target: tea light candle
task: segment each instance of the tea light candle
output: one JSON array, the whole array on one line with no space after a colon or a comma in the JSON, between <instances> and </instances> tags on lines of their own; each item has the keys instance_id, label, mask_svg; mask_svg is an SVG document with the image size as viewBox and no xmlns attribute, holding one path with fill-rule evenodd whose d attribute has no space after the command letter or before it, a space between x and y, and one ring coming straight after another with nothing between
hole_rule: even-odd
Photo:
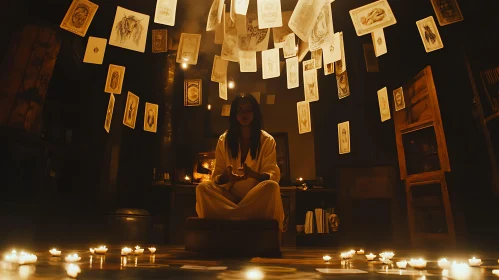
<instances>
[{"instance_id":1,"label":"tea light candle","mask_svg":"<svg viewBox=\"0 0 499 280\"><path fill-rule=\"evenodd\" d=\"M405 269L407 265L407 261L405 260L397 262L396 263L397 267L403 269Z\"/></svg>"},{"instance_id":2,"label":"tea light candle","mask_svg":"<svg viewBox=\"0 0 499 280\"><path fill-rule=\"evenodd\" d=\"M373 261L376 256L377 255L375 255L371 253L367 255L365 255L368 261Z\"/></svg>"},{"instance_id":3,"label":"tea light candle","mask_svg":"<svg viewBox=\"0 0 499 280\"><path fill-rule=\"evenodd\" d=\"M79 266L75 264L71 263L66 266L66 271L69 277L73 278L77 278L78 274L81 273L81 270Z\"/></svg>"},{"instance_id":4,"label":"tea light candle","mask_svg":"<svg viewBox=\"0 0 499 280\"><path fill-rule=\"evenodd\" d=\"M324 257L323 255L323 259L327 264L331 259L332 258L328 255L325 255Z\"/></svg>"},{"instance_id":5,"label":"tea light candle","mask_svg":"<svg viewBox=\"0 0 499 280\"><path fill-rule=\"evenodd\" d=\"M22 251L18 257L18 264L22 265L27 264L32 264L36 263L37 259L37 257L36 255L23 252Z\"/></svg>"},{"instance_id":6,"label":"tea light candle","mask_svg":"<svg viewBox=\"0 0 499 280\"><path fill-rule=\"evenodd\" d=\"M95 253L95 249L93 248L89 248L90 253L93 254Z\"/></svg>"},{"instance_id":7,"label":"tea light candle","mask_svg":"<svg viewBox=\"0 0 499 280\"><path fill-rule=\"evenodd\" d=\"M98 254L105 254L108 250L109 249L105 246L101 246L97 248L94 248L95 252Z\"/></svg>"},{"instance_id":8,"label":"tea light candle","mask_svg":"<svg viewBox=\"0 0 499 280\"><path fill-rule=\"evenodd\" d=\"M65 257L66 262L77 262L81 260L81 256L80 258L77 254L72 254L74 255L69 255Z\"/></svg>"},{"instance_id":9,"label":"tea light candle","mask_svg":"<svg viewBox=\"0 0 499 280\"><path fill-rule=\"evenodd\" d=\"M131 253L132 251L132 249L127 247L123 247L125 248L122 248L121 253L121 255L125 256Z\"/></svg>"},{"instance_id":10,"label":"tea light candle","mask_svg":"<svg viewBox=\"0 0 499 280\"><path fill-rule=\"evenodd\" d=\"M134 252L136 255L143 254L144 250L143 248L140 248L140 246L136 246Z\"/></svg>"},{"instance_id":11,"label":"tea light candle","mask_svg":"<svg viewBox=\"0 0 499 280\"><path fill-rule=\"evenodd\" d=\"M190 182L190 177L186 175L184 178L185 182Z\"/></svg>"},{"instance_id":12,"label":"tea light candle","mask_svg":"<svg viewBox=\"0 0 499 280\"><path fill-rule=\"evenodd\" d=\"M474 256L473 258L468 260L469 261L469 265L473 267L477 267L481 265L482 263L481 259L476 259Z\"/></svg>"},{"instance_id":13,"label":"tea light candle","mask_svg":"<svg viewBox=\"0 0 499 280\"><path fill-rule=\"evenodd\" d=\"M54 248L50 250L49 249L50 254L54 257L58 257L61 256L61 251Z\"/></svg>"},{"instance_id":14,"label":"tea light candle","mask_svg":"<svg viewBox=\"0 0 499 280\"><path fill-rule=\"evenodd\" d=\"M378 255L381 256L383 258L389 259L389 260L393 258L394 257L394 253L392 252L383 252Z\"/></svg>"},{"instance_id":15,"label":"tea light candle","mask_svg":"<svg viewBox=\"0 0 499 280\"><path fill-rule=\"evenodd\" d=\"M340 257L343 259L351 259L353 257L351 253L349 252L344 252L340 254Z\"/></svg>"},{"instance_id":16,"label":"tea light candle","mask_svg":"<svg viewBox=\"0 0 499 280\"><path fill-rule=\"evenodd\" d=\"M363 255L364 254L364 250L362 249L361 249L356 252L356 253L360 255Z\"/></svg>"},{"instance_id":17,"label":"tea light candle","mask_svg":"<svg viewBox=\"0 0 499 280\"><path fill-rule=\"evenodd\" d=\"M156 252L156 248L154 247L149 247L148 249L152 255L153 254Z\"/></svg>"},{"instance_id":18,"label":"tea light candle","mask_svg":"<svg viewBox=\"0 0 499 280\"><path fill-rule=\"evenodd\" d=\"M4 257L4 260L7 262L12 263L16 263L18 262L18 258L16 250L13 250L10 254L6 254Z\"/></svg>"},{"instance_id":19,"label":"tea light candle","mask_svg":"<svg viewBox=\"0 0 499 280\"><path fill-rule=\"evenodd\" d=\"M412 259L408 262L411 267L418 269L422 269L426 268L427 262L427 261L421 258L417 260L413 259Z\"/></svg>"},{"instance_id":20,"label":"tea light candle","mask_svg":"<svg viewBox=\"0 0 499 280\"><path fill-rule=\"evenodd\" d=\"M448 268L450 266L450 262L445 258L441 258L443 259L438 260L438 266L441 268Z\"/></svg>"},{"instance_id":21,"label":"tea light candle","mask_svg":"<svg viewBox=\"0 0 499 280\"><path fill-rule=\"evenodd\" d=\"M350 255L354 256L353 255L357 252L356 251L352 249L352 250L349 251Z\"/></svg>"},{"instance_id":22,"label":"tea light candle","mask_svg":"<svg viewBox=\"0 0 499 280\"><path fill-rule=\"evenodd\" d=\"M465 263L457 263L454 261L452 265L452 275L456 277L463 278L467 278L470 274L470 267Z\"/></svg>"},{"instance_id":23,"label":"tea light candle","mask_svg":"<svg viewBox=\"0 0 499 280\"><path fill-rule=\"evenodd\" d=\"M499 276L499 269L494 269L496 270L492 270L492 273L497 276ZM499 260L498 261L499 263Z\"/></svg>"}]
</instances>

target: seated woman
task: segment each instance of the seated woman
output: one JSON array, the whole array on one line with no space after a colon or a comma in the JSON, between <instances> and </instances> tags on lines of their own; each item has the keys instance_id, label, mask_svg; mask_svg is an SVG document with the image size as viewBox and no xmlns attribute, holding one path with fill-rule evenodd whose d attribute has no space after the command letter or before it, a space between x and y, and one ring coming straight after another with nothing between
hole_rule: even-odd
<instances>
[{"instance_id":1,"label":"seated woman","mask_svg":"<svg viewBox=\"0 0 499 280\"><path fill-rule=\"evenodd\" d=\"M280 171L276 161L276 144L273 137L261 129L262 123L262 118L259 105L255 98L250 94L242 94L238 95L233 101L231 107L229 129L219 137L215 155L215 169L212 175L212 181L200 183L196 189L196 210L200 218L235 219L253 219L260 218L277 220L282 232L284 215L279 185Z\"/></svg>"}]
</instances>

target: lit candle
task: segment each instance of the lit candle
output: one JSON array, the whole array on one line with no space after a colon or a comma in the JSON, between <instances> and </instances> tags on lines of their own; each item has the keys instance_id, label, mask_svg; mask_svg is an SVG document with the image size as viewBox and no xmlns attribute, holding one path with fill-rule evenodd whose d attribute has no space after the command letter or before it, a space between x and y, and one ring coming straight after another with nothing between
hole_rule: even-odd
<instances>
[{"instance_id":1,"label":"lit candle","mask_svg":"<svg viewBox=\"0 0 499 280\"><path fill-rule=\"evenodd\" d=\"M454 277L463 278L467 278L470 274L470 267L465 263L457 263L454 261L452 265L452 274Z\"/></svg>"},{"instance_id":2,"label":"lit candle","mask_svg":"<svg viewBox=\"0 0 499 280\"><path fill-rule=\"evenodd\" d=\"M81 273L81 270L79 266L75 264L71 263L71 264L66 265L66 271L69 277L73 278L77 278L78 274Z\"/></svg>"},{"instance_id":3,"label":"lit candle","mask_svg":"<svg viewBox=\"0 0 499 280\"><path fill-rule=\"evenodd\" d=\"M58 257L61 256L61 251L54 248L50 250L49 249L50 254L54 257Z\"/></svg>"},{"instance_id":4,"label":"lit candle","mask_svg":"<svg viewBox=\"0 0 499 280\"><path fill-rule=\"evenodd\" d=\"M360 255L363 255L364 254L364 250L362 249L361 249L356 252L356 253Z\"/></svg>"},{"instance_id":5,"label":"lit candle","mask_svg":"<svg viewBox=\"0 0 499 280\"><path fill-rule=\"evenodd\" d=\"M301 178L300 176L297 180L300 182L304 181L303 180L302 176Z\"/></svg>"},{"instance_id":6,"label":"lit candle","mask_svg":"<svg viewBox=\"0 0 499 280\"><path fill-rule=\"evenodd\" d=\"M407 261L405 260L397 262L396 263L397 267L403 269L405 269L407 265Z\"/></svg>"},{"instance_id":7,"label":"lit candle","mask_svg":"<svg viewBox=\"0 0 499 280\"><path fill-rule=\"evenodd\" d=\"M441 268L448 268L450 266L450 262L445 258L441 258L443 259L438 260L438 266Z\"/></svg>"},{"instance_id":8,"label":"lit candle","mask_svg":"<svg viewBox=\"0 0 499 280\"><path fill-rule=\"evenodd\" d=\"M482 263L481 259L477 259L474 257L471 259L469 259L469 265L473 267L477 267L481 265Z\"/></svg>"},{"instance_id":9,"label":"lit candle","mask_svg":"<svg viewBox=\"0 0 499 280\"><path fill-rule=\"evenodd\" d=\"M81 256L80 258L77 254L72 254L74 255L69 255L65 257L66 262L77 262L81 260Z\"/></svg>"},{"instance_id":10,"label":"lit candle","mask_svg":"<svg viewBox=\"0 0 499 280\"><path fill-rule=\"evenodd\" d=\"M391 264L392 263L390 259L386 258L379 258L380 261L385 264Z\"/></svg>"},{"instance_id":11,"label":"lit candle","mask_svg":"<svg viewBox=\"0 0 499 280\"><path fill-rule=\"evenodd\" d=\"M140 246L136 246L134 252L136 255L143 254L144 250L143 248L140 248Z\"/></svg>"},{"instance_id":12,"label":"lit candle","mask_svg":"<svg viewBox=\"0 0 499 280\"><path fill-rule=\"evenodd\" d=\"M383 252L378 255L381 256L383 258L389 259L389 260L393 258L394 257L394 253L392 252Z\"/></svg>"},{"instance_id":13,"label":"lit candle","mask_svg":"<svg viewBox=\"0 0 499 280\"><path fill-rule=\"evenodd\" d=\"M186 175L184 178L184 179L186 182L190 182L190 177Z\"/></svg>"},{"instance_id":14,"label":"lit candle","mask_svg":"<svg viewBox=\"0 0 499 280\"><path fill-rule=\"evenodd\" d=\"M352 249L352 250L349 251L349 252L351 256L355 255L356 251Z\"/></svg>"},{"instance_id":15,"label":"lit candle","mask_svg":"<svg viewBox=\"0 0 499 280\"><path fill-rule=\"evenodd\" d=\"M183 69L187 69L188 68L188 64L186 63L182 63L181 66Z\"/></svg>"},{"instance_id":16,"label":"lit candle","mask_svg":"<svg viewBox=\"0 0 499 280\"><path fill-rule=\"evenodd\" d=\"M497 276L499 276L499 269L494 269L496 270L492 270L492 273L496 275Z\"/></svg>"},{"instance_id":17,"label":"lit candle","mask_svg":"<svg viewBox=\"0 0 499 280\"><path fill-rule=\"evenodd\" d=\"M127 247L123 247L125 248L122 248L121 253L121 255L125 256L131 253L132 251L132 249Z\"/></svg>"},{"instance_id":18,"label":"lit candle","mask_svg":"<svg viewBox=\"0 0 499 280\"><path fill-rule=\"evenodd\" d=\"M156 248L154 247L150 247L148 248L151 254L154 254L156 252Z\"/></svg>"},{"instance_id":19,"label":"lit candle","mask_svg":"<svg viewBox=\"0 0 499 280\"><path fill-rule=\"evenodd\" d=\"M323 259L327 264L331 259L332 258L328 255L325 255L324 257L323 255Z\"/></svg>"},{"instance_id":20,"label":"lit candle","mask_svg":"<svg viewBox=\"0 0 499 280\"><path fill-rule=\"evenodd\" d=\"M246 275L246 279L251 280L259 280L264 278L263 272L259 269L255 268L256 269L251 269L247 271L246 272L245 277Z\"/></svg>"},{"instance_id":21,"label":"lit candle","mask_svg":"<svg viewBox=\"0 0 499 280\"><path fill-rule=\"evenodd\" d=\"M18 257L18 264L22 265L27 264L32 264L36 263L37 259L37 257L36 255L23 252L22 251Z\"/></svg>"},{"instance_id":22,"label":"lit candle","mask_svg":"<svg viewBox=\"0 0 499 280\"><path fill-rule=\"evenodd\" d=\"M340 254L340 257L343 259L351 259L353 256L350 251L348 252L344 252Z\"/></svg>"},{"instance_id":23,"label":"lit candle","mask_svg":"<svg viewBox=\"0 0 499 280\"><path fill-rule=\"evenodd\" d=\"M416 260L414 259L412 259L408 262L410 266L416 269L422 269L426 268L427 262L427 261L421 258Z\"/></svg>"},{"instance_id":24,"label":"lit candle","mask_svg":"<svg viewBox=\"0 0 499 280\"><path fill-rule=\"evenodd\" d=\"M93 248L89 248L90 253L93 254L95 253L95 249Z\"/></svg>"},{"instance_id":25,"label":"lit candle","mask_svg":"<svg viewBox=\"0 0 499 280\"><path fill-rule=\"evenodd\" d=\"M105 254L108 250L109 249L105 246L101 246L97 248L94 248L95 252L98 254Z\"/></svg>"},{"instance_id":26,"label":"lit candle","mask_svg":"<svg viewBox=\"0 0 499 280\"><path fill-rule=\"evenodd\" d=\"M373 261L376 256L377 255L375 255L371 253L367 255L365 255L368 260L369 261Z\"/></svg>"}]
</instances>

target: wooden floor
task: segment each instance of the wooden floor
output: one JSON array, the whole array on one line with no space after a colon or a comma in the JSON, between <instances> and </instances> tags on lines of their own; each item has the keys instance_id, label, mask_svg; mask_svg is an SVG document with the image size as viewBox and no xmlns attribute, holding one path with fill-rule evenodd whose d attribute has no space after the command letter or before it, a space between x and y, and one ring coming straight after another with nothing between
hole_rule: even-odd
<instances>
[{"instance_id":1,"label":"wooden floor","mask_svg":"<svg viewBox=\"0 0 499 280\"><path fill-rule=\"evenodd\" d=\"M367 262L365 255L355 255L353 259L349 261L340 260L338 251L331 251L319 249L306 249L284 248L282 258L214 258L186 252L182 247L158 247L156 254L150 254L147 250L143 255L120 257L120 248L111 247L106 255L91 255L87 249L61 249L63 257L51 257L49 251L35 252L38 258L36 265L13 265L3 262L0 267L0 279L4 280L17 279L69 279L66 269L67 264L64 260L64 256L71 253L76 253L81 257L81 261L77 263L81 271L77 279L260 279L336 279L340 278L355 279L499 279L491 273L493 269L499 269L498 254L489 253L480 257L484 264L479 268L471 268L466 271L456 271L451 269L444 271L437 266L437 260L441 257L465 263L471 257L465 253L441 256L441 252L427 252L423 254L415 255L408 252L395 252L393 264L385 265L379 261ZM396 269L395 261L424 257L428 260L427 270L417 270L410 268L402 270ZM332 259L329 263L325 263L322 259L323 254L331 255Z\"/></svg>"}]
</instances>

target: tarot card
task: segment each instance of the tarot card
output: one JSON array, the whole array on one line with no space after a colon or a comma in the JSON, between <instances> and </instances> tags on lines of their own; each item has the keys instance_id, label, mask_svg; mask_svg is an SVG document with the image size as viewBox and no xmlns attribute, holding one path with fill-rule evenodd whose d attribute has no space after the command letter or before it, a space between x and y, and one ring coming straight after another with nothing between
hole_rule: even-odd
<instances>
[{"instance_id":1,"label":"tarot card","mask_svg":"<svg viewBox=\"0 0 499 280\"><path fill-rule=\"evenodd\" d=\"M139 102L139 97L131 92L129 90L127 97L123 121L123 124L133 129L135 128L135 126L137 114Z\"/></svg>"},{"instance_id":2,"label":"tarot card","mask_svg":"<svg viewBox=\"0 0 499 280\"><path fill-rule=\"evenodd\" d=\"M286 35L286 39L284 44L283 49L284 58L289 58L297 55L297 47L295 41L295 34L293 33Z\"/></svg>"},{"instance_id":3,"label":"tarot card","mask_svg":"<svg viewBox=\"0 0 499 280\"><path fill-rule=\"evenodd\" d=\"M377 92L378 96L379 107L380 109L381 121L383 122L390 119L391 118L389 105L388 100L387 89L388 88L384 87Z\"/></svg>"},{"instance_id":4,"label":"tarot card","mask_svg":"<svg viewBox=\"0 0 499 280\"><path fill-rule=\"evenodd\" d=\"M267 102L266 103L270 105L276 104L275 103L275 95L267 95L267 100L266 100Z\"/></svg>"},{"instance_id":5,"label":"tarot card","mask_svg":"<svg viewBox=\"0 0 499 280\"><path fill-rule=\"evenodd\" d=\"M303 41L308 42L313 29L319 15L327 0L298 0L290 19L288 25L293 32Z\"/></svg>"},{"instance_id":6,"label":"tarot card","mask_svg":"<svg viewBox=\"0 0 499 280\"><path fill-rule=\"evenodd\" d=\"M237 34L239 37L248 35L247 34L246 25L246 15L240 15L236 14L235 17L235 27L236 25Z\"/></svg>"},{"instance_id":7,"label":"tarot card","mask_svg":"<svg viewBox=\"0 0 499 280\"><path fill-rule=\"evenodd\" d=\"M416 22L418 29L424 45L425 49L427 53L443 48L444 46L439 33L438 29L434 20L433 15L424 19L420 20Z\"/></svg>"},{"instance_id":8,"label":"tarot card","mask_svg":"<svg viewBox=\"0 0 499 280\"><path fill-rule=\"evenodd\" d=\"M288 25L290 17L291 17L292 11L285 11L287 12L282 12L282 19L283 25L279 27L274 27L272 30L274 46L276 48L283 48L286 39L289 34L294 34L292 30L290 29Z\"/></svg>"},{"instance_id":9,"label":"tarot card","mask_svg":"<svg viewBox=\"0 0 499 280\"><path fill-rule=\"evenodd\" d=\"M346 71L346 57L344 45L343 34L341 31L339 35L340 41L341 58L340 60L336 62L336 70L337 76L345 71Z\"/></svg>"},{"instance_id":10,"label":"tarot card","mask_svg":"<svg viewBox=\"0 0 499 280\"><path fill-rule=\"evenodd\" d=\"M215 55L212 68L211 81L215 82L222 83L226 82L227 78L227 75L228 61L224 60L219 56Z\"/></svg>"},{"instance_id":11,"label":"tarot card","mask_svg":"<svg viewBox=\"0 0 499 280\"><path fill-rule=\"evenodd\" d=\"M373 44L375 52L376 57L378 57L382 55L387 53L387 47L384 34L383 29L378 29L373 31L372 36Z\"/></svg>"},{"instance_id":12,"label":"tarot card","mask_svg":"<svg viewBox=\"0 0 499 280\"><path fill-rule=\"evenodd\" d=\"M225 31L225 24L226 6L224 3L223 8L222 17L221 22L216 25L215 32L215 36L214 43L217 44L223 44L224 37Z\"/></svg>"},{"instance_id":13,"label":"tarot card","mask_svg":"<svg viewBox=\"0 0 499 280\"><path fill-rule=\"evenodd\" d=\"M304 85L304 91L305 101L311 102L318 101L319 99L318 83L317 78L317 70L313 69L313 70L304 71L303 73Z\"/></svg>"},{"instance_id":14,"label":"tarot card","mask_svg":"<svg viewBox=\"0 0 499 280\"><path fill-rule=\"evenodd\" d=\"M107 39L103 38L100 38L89 36L83 62L87 63L98 64L102 64L106 48L107 43Z\"/></svg>"},{"instance_id":15,"label":"tarot card","mask_svg":"<svg viewBox=\"0 0 499 280\"><path fill-rule=\"evenodd\" d=\"M258 18L256 14L246 14L246 34L238 34L238 45L239 49L249 51L263 51L268 49L268 45L270 36L270 29L258 29Z\"/></svg>"},{"instance_id":16,"label":"tarot card","mask_svg":"<svg viewBox=\"0 0 499 280\"><path fill-rule=\"evenodd\" d=\"M322 68L322 49L318 49L316 50L311 52L312 59L316 62L314 62L314 67L315 69L319 69Z\"/></svg>"},{"instance_id":17,"label":"tarot card","mask_svg":"<svg viewBox=\"0 0 499 280\"><path fill-rule=\"evenodd\" d=\"M233 22L235 22L236 16L235 17L236 13L235 12L234 1L238 1L236 0L231 0L230 5L230 20Z\"/></svg>"},{"instance_id":18,"label":"tarot card","mask_svg":"<svg viewBox=\"0 0 499 280\"><path fill-rule=\"evenodd\" d=\"M181 35L179 44L177 52L176 63L184 63L192 65L196 65L197 63L200 45L201 39L201 34L182 33Z\"/></svg>"},{"instance_id":19,"label":"tarot card","mask_svg":"<svg viewBox=\"0 0 499 280\"><path fill-rule=\"evenodd\" d=\"M108 70L108 72L104 91L108 93L121 94L122 86L124 78L125 71L125 67L123 66L116 65L110 64Z\"/></svg>"},{"instance_id":20,"label":"tarot card","mask_svg":"<svg viewBox=\"0 0 499 280\"><path fill-rule=\"evenodd\" d=\"M322 50L323 60L324 64L329 64L341 60L342 53L341 52L341 42L340 33L335 33L333 37L334 38L332 42L333 43L327 44L322 46Z\"/></svg>"},{"instance_id":21,"label":"tarot card","mask_svg":"<svg viewBox=\"0 0 499 280\"><path fill-rule=\"evenodd\" d=\"M461 21L464 19L459 6L456 0L431 0L432 5L435 11L440 26L444 26L450 24Z\"/></svg>"},{"instance_id":22,"label":"tarot card","mask_svg":"<svg viewBox=\"0 0 499 280\"><path fill-rule=\"evenodd\" d=\"M184 80L184 106L198 106L202 105L202 80L200 79L192 79L188 80Z\"/></svg>"},{"instance_id":23,"label":"tarot card","mask_svg":"<svg viewBox=\"0 0 499 280\"><path fill-rule=\"evenodd\" d=\"M231 104L224 104L222 105L221 116L225 116L226 117L230 116L231 106Z\"/></svg>"},{"instance_id":24,"label":"tarot card","mask_svg":"<svg viewBox=\"0 0 499 280\"><path fill-rule=\"evenodd\" d=\"M239 60L239 52L238 43L237 30L234 22L230 18L226 12L225 19L225 30L224 39L222 44L221 55L222 59L229 61L238 62Z\"/></svg>"},{"instance_id":25,"label":"tarot card","mask_svg":"<svg viewBox=\"0 0 499 280\"><path fill-rule=\"evenodd\" d=\"M227 87L227 83L225 80L223 83L219 83L219 97L224 100L227 100L228 98Z\"/></svg>"},{"instance_id":26,"label":"tarot card","mask_svg":"<svg viewBox=\"0 0 499 280\"><path fill-rule=\"evenodd\" d=\"M346 154L351 152L350 145L350 138L349 121L347 121L338 124L338 136L339 150L339 154Z\"/></svg>"},{"instance_id":27,"label":"tarot card","mask_svg":"<svg viewBox=\"0 0 499 280\"><path fill-rule=\"evenodd\" d=\"M60 25L61 28L80 36L85 37L88 29L99 6L87 0L73 0Z\"/></svg>"},{"instance_id":28,"label":"tarot card","mask_svg":"<svg viewBox=\"0 0 499 280\"><path fill-rule=\"evenodd\" d=\"M235 14L244 15L248 14L247 13L249 2L249 0L234 0L234 10Z\"/></svg>"},{"instance_id":29,"label":"tarot card","mask_svg":"<svg viewBox=\"0 0 499 280\"><path fill-rule=\"evenodd\" d=\"M279 49L275 48L274 49L270 49L268 50L262 51L262 71L263 79L275 78L280 76L279 50Z\"/></svg>"},{"instance_id":30,"label":"tarot card","mask_svg":"<svg viewBox=\"0 0 499 280\"><path fill-rule=\"evenodd\" d=\"M373 44L367 43L368 44L363 44L364 54L366 65L367 72L379 72L378 60L375 54Z\"/></svg>"},{"instance_id":31,"label":"tarot card","mask_svg":"<svg viewBox=\"0 0 499 280\"><path fill-rule=\"evenodd\" d=\"M324 74L327 75L333 74L334 73L335 65L334 63L328 63L330 64L325 64L324 70Z\"/></svg>"},{"instance_id":32,"label":"tarot card","mask_svg":"<svg viewBox=\"0 0 499 280\"><path fill-rule=\"evenodd\" d=\"M308 42L310 51L314 51L320 49L325 45L329 45L333 43L334 30L333 25L331 8L331 4L327 2L323 7L320 12L318 16L317 20L312 30L310 38Z\"/></svg>"},{"instance_id":33,"label":"tarot card","mask_svg":"<svg viewBox=\"0 0 499 280\"><path fill-rule=\"evenodd\" d=\"M105 121L104 127L107 133L109 133L112 119L113 112L114 110L115 98L113 94L110 94L110 97L107 109Z\"/></svg>"},{"instance_id":34,"label":"tarot card","mask_svg":"<svg viewBox=\"0 0 499 280\"><path fill-rule=\"evenodd\" d=\"M150 132L156 133L157 131L158 110L158 106L159 105L146 102L145 104L144 125L144 130Z\"/></svg>"},{"instance_id":35,"label":"tarot card","mask_svg":"<svg viewBox=\"0 0 499 280\"><path fill-rule=\"evenodd\" d=\"M257 63L256 52L252 51L244 51L240 50L239 53L239 58L240 72L257 72Z\"/></svg>"},{"instance_id":36,"label":"tarot card","mask_svg":"<svg viewBox=\"0 0 499 280\"><path fill-rule=\"evenodd\" d=\"M294 57L286 59L287 82L287 88L290 89L299 87L299 66L298 59L297 57Z\"/></svg>"},{"instance_id":37,"label":"tarot card","mask_svg":"<svg viewBox=\"0 0 499 280\"><path fill-rule=\"evenodd\" d=\"M354 9L349 12L355 28L357 35L360 36L371 33L377 29L384 28L393 25L397 23L396 19L389 5L387 0L379 0L374 2L358 8Z\"/></svg>"},{"instance_id":38,"label":"tarot card","mask_svg":"<svg viewBox=\"0 0 499 280\"><path fill-rule=\"evenodd\" d=\"M257 0L258 19L259 29L279 27L283 25L282 19L281 8L281 0Z\"/></svg>"},{"instance_id":39,"label":"tarot card","mask_svg":"<svg viewBox=\"0 0 499 280\"><path fill-rule=\"evenodd\" d=\"M210 10L208 16L206 31L211 31L215 30L217 25L221 22L223 10L224 0L214 0L210 8Z\"/></svg>"},{"instance_id":40,"label":"tarot card","mask_svg":"<svg viewBox=\"0 0 499 280\"><path fill-rule=\"evenodd\" d=\"M349 87L348 76L347 71L344 71L344 72L336 76L338 92L338 95L339 99L342 99L350 95L350 91Z\"/></svg>"},{"instance_id":41,"label":"tarot card","mask_svg":"<svg viewBox=\"0 0 499 280\"><path fill-rule=\"evenodd\" d=\"M305 101L302 101L297 103L297 114L298 122L299 134L302 134L311 132L311 126L310 107L309 102Z\"/></svg>"},{"instance_id":42,"label":"tarot card","mask_svg":"<svg viewBox=\"0 0 499 280\"><path fill-rule=\"evenodd\" d=\"M139 52L145 52L149 19L149 15L138 13L118 6L117 9L114 22L109 41L109 44L115 46Z\"/></svg>"},{"instance_id":43,"label":"tarot card","mask_svg":"<svg viewBox=\"0 0 499 280\"><path fill-rule=\"evenodd\" d=\"M157 0L155 13L154 22L157 23L165 25L173 26L175 25L175 21L177 4L177 0Z\"/></svg>"},{"instance_id":44,"label":"tarot card","mask_svg":"<svg viewBox=\"0 0 499 280\"><path fill-rule=\"evenodd\" d=\"M158 53L167 52L167 29L158 29L156 30L152 30L152 52L154 53Z\"/></svg>"},{"instance_id":45,"label":"tarot card","mask_svg":"<svg viewBox=\"0 0 499 280\"><path fill-rule=\"evenodd\" d=\"M394 97L395 111L397 111L401 110L405 108L405 100L403 90L403 88L402 87L395 89L393 92Z\"/></svg>"},{"instance_id":46,"label":"tarot card","mask_svg":"<svg viewBox=\"0 0 499 280\"><path fill-rule=\"evenodd\" d=\"M316 69L315 66L315 59L308 59L310 60L303 61L302 64L303 72L311 70Z\"/></svg>"}]
</instances>

